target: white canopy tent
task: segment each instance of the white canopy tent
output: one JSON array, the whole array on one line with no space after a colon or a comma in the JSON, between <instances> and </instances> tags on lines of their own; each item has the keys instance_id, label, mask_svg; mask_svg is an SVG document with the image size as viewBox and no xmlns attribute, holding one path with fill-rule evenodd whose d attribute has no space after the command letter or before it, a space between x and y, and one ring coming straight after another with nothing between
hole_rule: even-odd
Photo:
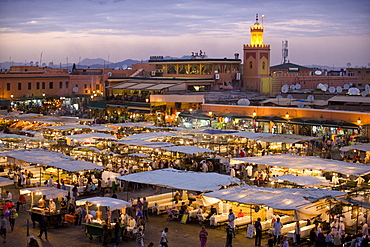
<instances>
[{"instance_id":1,"label":"white canopy tent","mask_svg":"<svg viewBox=\"0 0 370 247\"><path fill-rule=\"evenodd\" d=\"M105 197L91 197L93 198L89 198L78 200L76 201L76 205L79 206L89 204L93 204L101 206L109 207L110 211L114 211L115 210L124 208L132 206L130 205L132 204L123 200L113 198Z\"/></svg>"},{"instance_id":2,"label":"white canopy tent","mask_svg":"<svg viewBox=\"0 0 370 247\"><path fill-rule=\"evenodd\" d=\"M257 133L250 131L239 131L241 132L237 133L232 134L232 135L245 138L256 140L260 140L261 138L268 137L274 134L268 133Z\"/></svg>"},{"instance_id":3,"label":"white canopy tent","mask_svg":"<svg viewBox=\"0 0 370 247\"><path fill-rule=\"evenodd\" d=\"M87 125L71 124L64 124L66 125L62 125L50 126L43 127L41 128L48 129L56 130L60 131L76 129L92 129L91 127Z\"/></svg>"},{"instance_id":4,"label":"white canopy tent","mask_svg":"<svg viewBox=\"0 0 370 247\"><path fill-rule=\"evenodd\" d=\"M51 187L35 187L33 188L26 188L20 189L20 194L29 194L33 193L36 195L43 195L47 198L44 199L53 199L67 196L68 192L68 191Z\"/></svg>"},{"instance_id":5,"label":"white canopy tent","mask_svg":"<svg viewBox=\"0 0 370 247\"><path fill-rule=\"evenodd\" d=\"M213 173L211 172L207 173L179 170L169 168L167 169L161 169L152 171L148 171L139 173L135 173L119 177L116 179L120 180L139 183L155 185L157 186L170 188L193 191L200 191L200 192L217 190L224 186L228 186L234 184L240 184L241 181L228 175L224 175L217 173Z\"/></svg>"},{"instance_id":6,"label":"white canopy tent","mask_svg":"<svg viewBox=\"0 0 370 247\"><path fill-rule=\"evenodd\" d=\"M125 140L121 139L121 140L113 142L113 143L118 144L128 145L133 146L142 146L152 148L159 148L171 146L175 145L176 144L165 142L155 142L140 140L135 140L137 139L131 140Z\"/></svg>"},{"instance_id":7,"label":"white canopy tent","mask_svg":"<svg viewBox=\"0 0 370 247\"><path fill-rule=\"evenodd\" d=\"M275 135L266 136L259 139L259 141L271 143L275 142L276 143L283 143L292 144L297 142L308 141L314 140L321 139L321 137L314 137L298 135L289 134L273 134Z\"/></svg>"},{"instance_id":8,"label":"white canopy tent","mask_svg":"<svg viewBox=\"0 0 370 247\"><path fill-rule=\"evenodd\" d=\"M355 145L345 146L339 149L341 151L346 152L352 150L358 150L363 151L370 152L370 143L363 143L365 144L361 144Z\"/></svg>"},{"instance_id":9,"label":"white canopy tent","mask_svg":"<svg viewBox=\"0 0 370 247\"><path fill-rule=\"evenodd\" d=\"M129 136L122 138L122 140L147 140L145 141L161 138L165 137L182 136L178 134L170 132L145 132L147 133L142 133ZM189 137L184 137L187 138Z\"/></svg>"},{"instance_id":10,"label":"white canopy tent","mask_svg":"<svg viewBox=\"0 0 370 247\"><path fill-rule=\"evenodd\" d=\"M22 150L18 150L6 152L0 152L0 156L4 156L8 158L8 162L12 162L9 158L14 158L14 163L18 164L16 160L19 160L28 163L40 164L43 165L47 163L56 162L60 162L64 161L73 160L73 157L67 156L61 153L53 151L50 151L42 149L20 149Z\"/></svg>"},{"instance_id":11,"label":"white canopy tent","mask_svg":"<svg viewBox=\"0 0 370 247\"><path fill-rule=\"evenodd\" d=\"M148 155L143 153L132 153L130 154L129 155L129 156L138 157L148 157Z\"/></svg>"},{"instance_id":12,"label":"white canopy tent","mask_svg":"<svg viewBox=\"0 0 370 247\"><path fill-rule=\"evenodd\" d=\"M329 204L326 199L334 198L345 195L347 193L338 191L318 189L299 189L287 188L275 189L251 186L245 185L211 192L204 194L203 197L208 197L219 198L217 199L252 205L264 205L272 208L275 210L283 211L288 214L294 214L296 219L296 220L307 219L325 213Z\"/></svg>"},{"instance_id":13,"label":"white canopy tent","mask_svg":"<svg viewBox=\"0 0 370 247\"><path fill-rule=\"evenodd\" d=\"M280 154L276 155L259 156L251 157L235 158L231 159L231 164L244 163L263 164L271 166L275 166L280 167L298 169L313 169L325 171L330 172L335 172L343 174L358 176L364 175L370 173L370 166L358 163L352 163L341 161L336 160L324 159L318 157L308 156L302 156L287 154Z\"/></svg>"},{"instance_id":14,"label":"white canopy tent","mask_svg":"<svg viewBox=\"0 0 370 247\"><path fill-rule=\"evenodd\" d=\"M7 178L1 177L0 178L0 186L2 186L13 185L14 183L14 181Z\"/></svg>"},{"instance_id":15,"label":"white canopy tent","mask_svg":"<svg viewBox=\"0 0 370 247\"><path fill-rule=\"evenodd\" d=\"M102 133L86 133L88 134L83 134L71 135L65 136L66 138L75 140L80 142L84 142L93 143L98 141L98 139L105 139L114 140L118 139L114 136L108 134Z\"/></svg>"},{"instance_id":16,"label":"white canopy tent","mask_svg":"<svg viewBox=\"0 0 370 247\"><path fill-rule=\"evenodd\" d=\"M81 146L73 148L73 150L78 150L83 149L90 150L94 152L98 153L102 150L100 150L94 147L84 146Z\"/></svg>"},{"instance_id":17,"label":"white canopy tent","mask_svg":"<svg viewBox=\"0 0 370 247\"><path fill-rule=\"evenodd\" d=\"M327 179L323 177L307 176L296 176L291 174L287 174L287 175L277 177L273 177L272 180L279 181L286 181L297 184L299 185L309 187L307 186L322 185L326 185L330 184L330 181L326 180Z\"/></svg>"},{"instance_id":18,"label":"white canopy tent","mask_svg":"<svg viewBox=\"0 0 370 247\"><path fill-rule=\"evenodd\" d=\"M211 152L216 152L214 151L209 149L196 147L197 146L173 146L171 147L165 147L161 149L166 150L168 150L167 151L183 153L190 154L202 153Z\"/></svg>"},{"instance_id":19,"label":"white canopy tent","mask_svg":"<svg viewBox=\"0 0 370 247\"><path fill-rule=\"evenodd\" d=\"M70 172L75 172L91 170L101 170L105 169L105 167L98 165L94 163L89 162L80 160L70 160L66 161L60 162L55 162L47 163L44 165L57 168Z\"/></svg>"}]
</instances>

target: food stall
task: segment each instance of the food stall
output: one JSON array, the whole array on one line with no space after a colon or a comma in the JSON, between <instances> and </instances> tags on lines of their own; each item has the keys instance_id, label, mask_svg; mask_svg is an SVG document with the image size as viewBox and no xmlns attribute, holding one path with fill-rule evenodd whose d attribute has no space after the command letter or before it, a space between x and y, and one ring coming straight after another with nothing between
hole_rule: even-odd
<instances>
[{"instance_id":1,"label":"food stall","mask_svg":"<svg viewBox=\"0 0 370 247\"><path fill-rule=\"evenodd\" d=\"M121 210L125 211L126 207L131 207L132 204L123 200L113 198L103 197L93 197L75 201L77 206L81 206L85 205L87 214L91 216L91 219L89 219L84 223L87 235L91 241L93 236L102 237L103 235L103 224L108 224L108 243L114 236L114 225L111 221L113 211L117 210ZM107 217L104 217L106 219L103 219L103 215L102 209L105 209ZM96 207L98 211L92 211L94 210L89 211L89 207Z\"/></svg>"},{"instance_id":2,"label":"food stall","mask_svg":"<svg viewBox=\"0 0 370 247\"><path fill-rule=\"evenodd\" d=\"M3 195L2 187L5 186L9 185L13 185L14 183L14 181L7 178L1 177L0 178L0 195L2 195ZM3 197L1 196L0 201L0 206L5 205L5 198L1 198Z\"/></svg>"},{"instance_id":3,"label":"food stall","mask_svg":"<svg viewBox=\"0 0 370 247\"><path fill-rule=\"evenodd\" d=\"M40 222L43 212L47 218L50 225L56 227L62 225L64 217L65 212L61 212L58 206L53 211L50 206L46 207L45 202L47 200L53 199L54 200L65 197L68 193L66 190L58 189L51 187L36 187L32 188L28 188L20 189L20 195L29 195L31 198L31 207L28 211L31 217L32 223L35 228L35 222ZM40 197L38 205L35 205L34 202L36 196Z\"/></svg>"}]
</instances>

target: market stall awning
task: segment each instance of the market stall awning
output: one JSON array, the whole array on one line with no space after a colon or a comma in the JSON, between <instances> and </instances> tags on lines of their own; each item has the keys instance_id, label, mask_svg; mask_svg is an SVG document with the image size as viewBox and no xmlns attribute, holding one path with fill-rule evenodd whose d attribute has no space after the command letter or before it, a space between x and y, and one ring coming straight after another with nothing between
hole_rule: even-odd
<instances>
[{"instance_id":1,"label":"market stall awning","mask_svg":"<svg viewBox=\"0 0 370 247\"><path fill-rule=\"evenodd\" d=\"M327 185L331 182L325 179L327 178L322 177L308 176L296 176L291 174L287 174L287 175L277 177L273 177L272 180L279 180L286 181L297 184L303 186L323 185Z\"/></svg>"},{"instance_id":2,"label":"market stall awning","mask_svg":"<svg viewBox=\"0 0 370 247\"><path fill-rule=\"evenodd\" d=\"M202 153L211 152L216 152L214 151L209 149L196 147L197 146L173 146L171 147L165 147L161 149L166 150L168 150L167 151L183 153L190 154Z\"/></svg>"},{"instance_id":3,"label":"market stall awning","mask_svg":"<svg viewBox=\"0 0 370 247\"><path fill-rule=\"evenodd\" d=\"M64 137L75 140L81 142L86 142L91 143L96 142L100 139L116 140L117 138L114 136L108 134L102 133L89 133L85 134L83 134L69 135Z\"/></svg>"},{"instance_id":4,"label":"market stall awning","mask_svg":"<svg viewBox=\"0 0 370 247\"><path fill-rule=\"evenodd\" d=\"M235 158L231 159L231 163L244 163L263 164L271 166L275 166L280 167L298 169L313 169L325 171L330 172L335 172L348 175L353 175L357 176L364 175L370 173L370 166L358 163L353 163L335 160L327 159L323 159L318 157L308 156L302 156L287 154L279 154L277 155L257 156L253 157Z\"/></svg>"},{"instance_id":5,"label":"market stall awning","mask_svg":"<svg viewBox=\"0 0 370 247\"><path fill-rule=\"evenodd\" d=\"M274 142L289 143L294 143L298 142L309 141L313 140L322 139L321 137L315 137L299 135L287 134L275 134L273 135L272 135L260 138L259 141L267 142L270 143Z\"/></svg>"},{"instance_id":6,"label":"market stall awning","mask_svg":"<svg viewBox=\"0 0 370 247\"><path fill-rule=\"evenodd\" d=\"M101 206L109 207L110 211L112 211L128 207L132 206L132 204L123 200L118 199L114 198L106 197L91 197L93 198L88 198L75 201L77 206L84 205L87 203L93 204Z\"/></svg>"},{"instance_id":7,"label":"market stall awning","mask_svg":"<svg viewBox=\"0 0 370 247\"><path fill-rule=\"evenodd\" d=\"M91 129L91 127L87 125L68 124L64 125L62 125L50 126L43 127L41 128L48 129L63 131L65 130L82 129Z\"/></svg>"},{"instance_id":8,"label":"market stall awning","mask_svg":"<svg viewBox=\"0 0 370 247\"><path fill-rule=\"evenodd\" d=\"M143 153L132 153L128 155L131 156L136 157L134 156L139 157L148 157L148 155Z\"/></svg>"},{"instance_id":9,"label":"market stall awning","mask_svg":"<svg viewBox=\"0 0 370 247\"><path fill-rule=\"evenodd\" d=\"M0 186L2 186L13 185L14 183L14 181L7 178L1 177L0 178Z\"/></svg>"},{"instance_id":10,"label":"market stall awning","mask_svg":"<svg viewBox=\"0 0 370 247\"><path fill-rule=\"evenodd\" d=\"M288 210L296 210L316 200L329 197L337 197L345 195L345 192L331 190L308 188L309 189L286 188L275 189L243 185L245 186L238 186L211 192L204 194L204 196L217 198L221 200L225 200L251 205L263 205L271 207L275 209Z\"/></svg>"},{"instance_id":11,"label":"market stall awning","mask_svg":"<svg viewBox=\"0 0 370 247\"><path fill-rule=\"evenodd\" d=\"M46 198L44 199L53 199L67 196L68 192L67 190L64 190L51 187L36 187L32 188L26 188L20 189L20 194L27 194L34 193L37 195L45 195Z\"/></svg>"},{"instance_id":12,"label":"market stall awning","mask_svg":"<svg viewBox=\"0 0 370 247\"><path fill-rule=\"evenodd\" d=\"M132 139L134 140L122 140L122 139L120 140L112 143L119 144L133 146L142 146L152 148L158 148L167 147L175 145L176 144L165 142L155 142Z\"/></svg>"},{"instance_id":13,"label":"market stall awning","mask_svg":"<svg viewBox=\"0 0 370 247\"><path fill-rule=\"evenodd\" d=\"M146 140L146 141L160 138L167 137L171 137L175 136L177 137L182 136L176 133L168 132L145 132L147 133L142 133L129 136L123 138L120 140Z\"/></svg>"},{"instance_id":14,"label":"market stall awning","mask_svg":"<svg viewBox=\"0 0 370 247\"><path fill-rule=\"evenodd\" d=\"M242 137L242 138L246 138L254 140L258 140L265 137L268 137L274 134L268 133L257 133L250 131L241 131L237 133L232 134L235 136Z\"/></svg>"},{"instance_id":15,"label":"market stall awning","mask_svg":"<svg viewBox=\"0 0 370 247\"><path fill-rule=\"evenodd\" d=\"M103 166L98 165L94 163L89 162L80 160L71 160L69 161L55 162L47 163L44 165L57 168L70 172L75 172L93 170L102 170L106 168Z\"/></svg>"},{"instance_id":16,"label":"market stall awning","mask_svg":"<svg viewBox=\"0 0 370 247\"><path fill-rule=\"evenodd\" d=\"M100 150L94 147L84 146L81 146L73 148L73 150L87 150L92 151L98 153L102 150Z\"/></svg>"},{"instance_id":17,"label":"market stall awning","mask_svg":"<svg viewBox=\"0 0 370 247\"><path fill-rule=\"evenodd\" d=\"M125 181L154 185L162 187L185 190L194 191L200 191L200 192L217 190L224 186L228 186L234 184L240 184L241 181L228 175L223 175L218 173L208 172L208 173L178 170L169 168L167 169L161 169L157 170L131 174L118 177L117 179Z\"/></svg>"},{"instance_id":18,"label":"market stall awning","mask_svg":"<svg viewBox=\"0 0 370 247\"><path fill-rule=\"evenodd\" d=\"M362 144L346 146L343 147L339 149L339 150L344 152L352 150L358 150L363 151L370 152L370 143L364 143Z\"/></svg>"},{"instance_id":19,"label":"market stall awning","mask_svg":"<svg viewBox=\"0 0 370 247\"><path fill-rule=\"evenodd\" d=\"M67 156L61 153L53 151L50 151L42 149L20 149L22 150L18 150L6 152L0 152L0 156L3 156L17 160L23 161L29 163L39 164L44 165L44 164L58 161L59 162L71 160L73 160L73 157Z\"/></svg>"}]
</instances>

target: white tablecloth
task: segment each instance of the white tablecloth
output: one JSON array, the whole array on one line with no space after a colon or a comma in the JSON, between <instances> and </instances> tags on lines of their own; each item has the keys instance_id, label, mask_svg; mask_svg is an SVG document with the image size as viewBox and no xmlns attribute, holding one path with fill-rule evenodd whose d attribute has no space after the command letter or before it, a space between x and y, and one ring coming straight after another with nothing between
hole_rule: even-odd
<instances>
[{"instance_id":1,"label":"white tablecloth","mask_svg":"<svg viewBox=\"0 0 370 247\"><path fill-rule=\"evenodd\" d=\"M311 225L302 227L301 230L301 232L300 237L303 238L308 237L310 235L310 231L315 227L315 224L313 224ZM292 238L294 243L296 242L294 231L295 233L295 230L292 230L287 233L288 238L289 237Z\"/></svg>"},{"instance_id":2,"label":"white tablecloth","mask_svg":"<svg viewBox=\"0 0 370 247\"><path fill-rule=\"evenodd\" d=\"M228 220L228 213L224 213L224 214L215 215L211 217L210 218L210 225L217 226L220 222L224 222Z\"/></svg>"},{"instance_id":3,"label":"white tablecloth","mask_svg":"<svg viewBox=\"0 0 370 247\"><path fill-rule=\"evenodd\" d=\"M251 217L249 216L245 216L243 217L242 217L235 219L234 224L235 222L235 226L244 225L250 223L251 223Z\"/></svg>"},{"instance_id":4,"label":"white tablecloth","mask_svg":"<svg viewBox=\"0 0 370 247\"><path fill-rule=\"evenodd\" d=\"M294 232L296 223L294 222L289 224L283 225L283 228L281 230L282 235L284 235L288 233L288 232L293 230ZM300 225L301 229L302 228L307 225L307 221L299 221ZM269 231L273 234L274 233L274 229L270 229Z\"/></svg>"}]
</instances>

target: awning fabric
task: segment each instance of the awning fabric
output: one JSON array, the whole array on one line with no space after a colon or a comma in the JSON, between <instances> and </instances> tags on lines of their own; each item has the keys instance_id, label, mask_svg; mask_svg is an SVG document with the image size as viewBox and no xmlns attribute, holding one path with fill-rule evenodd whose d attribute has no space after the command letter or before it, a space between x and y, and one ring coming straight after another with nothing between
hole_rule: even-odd
<instances>
[{"instance_id":1,"label":"awning fabric","mask_svg":"<svg viewBox=\"0 0 370 247\"><path fill-rule=\"evenodd\" d=\"M100 150L94 147L84 146L81 146L73 148L73 150L84 149L85 149L98 153L102 150Z\"/></svg>"},{"instance_id":2,"label":"awning fabric","mask_svg":"<svg viewBox=\"0 0 370 247\"><path fill-rule=\"evenodd\" d=\"M20 160L29 163L39 164L43 165L47 163L56 162L61 162L71 160L73 160L73 157L67 156L61 153L53 151L50 151L42 149L23 149L19 150L6 152L0 152L0 156L3 156L13 158L17 160Z\"/></svg>"},{"instance_id":3,"label":"awning fabric","mask_svg":"<svg viewBox=\"0 0 370 247\"><path fill-rule=\"evenodd\" d=\"M123 200L118 199L114 198L106 197L91 197L93 198L89 198L78 200L76 201L76 205L79 206L84 205L87 203L98 205L102 206L109 207L110 211L112 211L128 207L132 206L132 204Z\"/></svg>"},{"instance_id":4,"label":"awning fabric","mask_svg":"<svg viewBox=\"0 0 370 247\"><path fill-rule=\"evenodd\" d=\"M0 186L2 186L13 185L14 183L14 181L7 178L1 177L0 178Z\"/></svg>"},{"instance_id":5,"label":"awning fabric","mask_svg":"<svg viewBox=\"0 0 370 247\"><path fill-rule=\"evenodd\" d=\"M364 175L370 173L370 166L358 163L353 163L335 160L327 159L323 159L318 157L308 156L302 156L287 154L280 154L276 155L258 156L253 157L235 158L231 159L231 163L244 163L265 164L265 165L281 167L297 169L313 169L325 171L330 172L335 172L348 175L353 175L357 176Z\"/></svg>"},{"instance_id":6,"label":"awning fabric","mask_svg":"<svg viewBox=\"0 0 370 247\"><path fill-rule=\"evenodd\" d=\"M67 196L68 192L67 190L58 189L51 187L35 187L33 188L28 188L20 189L20 194L23 194L36 193L41 195L45 195L46 198L44 199L52 199L59 198Z\"/></svg>"},{"instance_id":7,"label":"awning fabric","mask_svg":"<svg viewBox=\"0 0 370 247\"><path fill-rule=\"evenodd\" d=\"M131 156L136 157L134 156L139 157L148 157L148 155L143 153L132 153L128 155Z\"/></svg>"},{"instance_id":8,"label":"awning fabric","mask_svg":"<svg viewBox=\"0 0 370 247\"><path fill-rule=\"evenodd\" d=\"M234 184L240 184L241 181L228 175L224 175L217 173L210 172L206 173L189 171L179 170L169 168L167 169L162 169L131 174L118 177L117 179L120 180L153 185L170 188L183 190L196 191L200 191L200 192L217 190L224 186L228 186Z\"/></svg>"},{"instance_id":9,"label":"awning fabric","mask_svg":"<svg viewBox=\"0 0 370 247\"><path fill-rule=\"evenodd\" d=\"M339 150L344 152L352 150L358 150L363 151L370 152L370 143L365 143L363 144L355 145L345 146L339 149Z\"/></svg>"},{"instance_id":10,"label":"awning fabric","mask_svg":"<svg viewBox=\"0 0 370 247\"><path fill-rule=\"evenodd\" d=\"M93 129L90 126L86 125L69 124L65 125L61 125L51 126L42 127L42 128L47 129L58 130L63 131L63 130L80 129Z\"/></svg>"},{"instance_id":11,"label":"awning fabric","mask_svg":"<svg viewBox=\"0 0 370 247\"><path fill-rule=\"evenodd\" d=\"M326 185L330 183L330 181L326 180L327 179L323 177L307 176L296 176L291 174L287 174L287 175L277 177L273 177L272 180L281 180L286 181L297 184L303 186L322 185L326 184Z\"/></svg>"},{"instance_id":12,"label":"awning fabric","mask_svg":"<svg viewBox=\"0 0 370 247\"><path fill-rule=\"evenodd\" d=\"M274 134L268 133L257 133L250 131L241 131L237 133L232 134L235 136L256 140L258 140L265 137L268 137Z\"/></svg>"},{"instance_id":13,"label":"awning fabric","mask_svg":"<svg viewBox=\"0 0 370 247\"><path fill-rule=\"evenodd\" d=\"M89 133L85 134L80 134L64 136L67 138L79 141L80 142L89 142L87 143L97 142L98 139L111 139L115 140L118 139L114 136L108 134L102 133Z\"/></svg>"},{"instance_id":14,"label":"awning fabric","mask_svg":"<svg viewBox=\"0 0 370 247\"><path fill-rule=\"evenodd\" d=\"M325 214L327 210L326 206L330 206L329 200L347 194L344 192L331 190L315 189L313 188L305 189L283 188L279 189L266 188L244 185L207 193L202 196L204 197L208 197L250 205L264 205L272 208L275 210L283 211L288 214L294 214L296 220L301 220L311 218L321 214Z\"/></svg>"},{"instance_id":15,"label":"awning fabric","mask_svg":"<svg viewBox=\"0 0 370 247\"><path fill-rule=\"evenodd\" d=\"M169 132L149 132L145 133L142 133L129 136L123 138L120 140L150 140L159 138L176 136L180 136L180 135L175 133Z\"/></svg>"},{"instance_id":16,"label":"awning fabric","mask_svg":"<svg viewBox=\"0 0 370 247\"><path fill-rule=\"evenodd\" d=\"M57 168L70 172L75 172L91 170L96 170L94 169L101 170L106 168L90 162L79 160L70 160L72 161L55 162L44 164L47 166L49 166Z\"/></svg>"},{"instance_id":17,"label":"awning fabric","mask_svg":"<svg viewBox=\"0 0 370 247\"><path fill-rule=\"evenodd\" d=\"M174 144L166 142L154 142L139 140L134 139L132 140L122 140L122 139L120 140L112 143L119 144L134 146L142 146L152 148L159 148L173 146Z\"/></svg>"},{"instance_id":18,"label":"awning fabric","mask_svg":"<svg viewBox=\"0 0 370 247\"><path fill-rule=\"evenodd\" d=\"M167 151L183 153L190 154L202 153L209 152L216 152L214 151L209 149L196 147L197 146L173 146L171 147L165 147L161 149L166 150L168 150Z\"/></svg>"},{"instance_id":19,"label":"awning fabric","mask_svg":"<svg viewBox=\"0 0 370 247\"><path fill-rule=\"evenodd\" d=\"M304 141L309 141L313 140L320 139L320 137L315 137L299 135L287 134L281 134L261 133L257 133L250 131L242 131L232 134L232 135L241 137L270 143L275 142L290 143L294 143Z\"/></svg>"}]
</instances>

